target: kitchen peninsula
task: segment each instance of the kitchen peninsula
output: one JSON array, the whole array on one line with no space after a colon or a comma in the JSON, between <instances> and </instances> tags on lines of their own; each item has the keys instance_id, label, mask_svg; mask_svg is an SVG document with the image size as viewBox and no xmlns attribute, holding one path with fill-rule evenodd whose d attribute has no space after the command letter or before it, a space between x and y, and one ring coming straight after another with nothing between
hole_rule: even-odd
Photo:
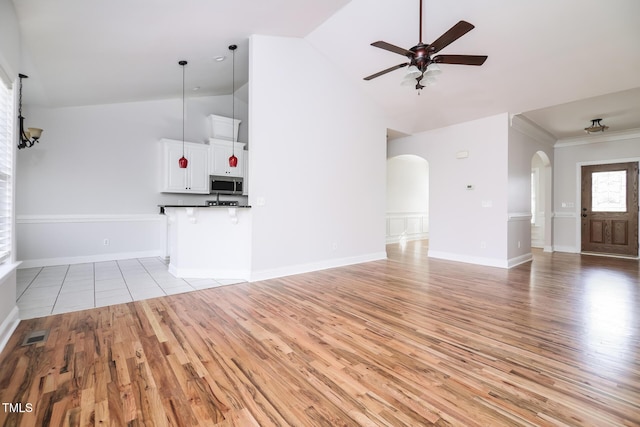
<instances>
[{"instance_id":1,"label":"kitchen peninsula","mask_svg":"<svg viewBox=\"0 0 640 427\"><path fill-rule=\"evenodd\" d=\"M161 205L159 210L167 216L167 243L170 260L169 265L169 272L177 277L192 278L222 278L250 280L251 260L251 206Z\"/></svg>"}]
</instances>

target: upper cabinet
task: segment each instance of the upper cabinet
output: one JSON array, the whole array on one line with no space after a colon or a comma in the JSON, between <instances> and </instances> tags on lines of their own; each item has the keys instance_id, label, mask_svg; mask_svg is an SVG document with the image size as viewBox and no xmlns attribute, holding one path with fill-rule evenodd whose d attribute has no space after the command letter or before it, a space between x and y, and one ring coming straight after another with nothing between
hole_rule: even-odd
<instances>
[{"instance_id":1,"label":"upper cabinet","mask_svg":"<svg viewBox=\"0 0 640 427\"><path fill-rule=\"evenodd\" d=\"M162 139L163 159L163 178L161 191L166 192L204 194L209 194L209 146L202 144L184 142L184 156L188 161L187 168L180 168L178 160L183 156L183 145L182 141Z\"/></svg>"},{"instance_id":2,"label":"upper cabinet","mask_svg":"<svg viewBox=\"0 0 640 427\"><path fill-rule=\"evenodd\" d=\"M210 143L209 174L212 175L224 176L243 177L244 173L244 167L245 143L241 143L210 138ZM232 154L236 156L238 160L236 168L229 165L229 158Z\"/></svg>"}]
</instances>

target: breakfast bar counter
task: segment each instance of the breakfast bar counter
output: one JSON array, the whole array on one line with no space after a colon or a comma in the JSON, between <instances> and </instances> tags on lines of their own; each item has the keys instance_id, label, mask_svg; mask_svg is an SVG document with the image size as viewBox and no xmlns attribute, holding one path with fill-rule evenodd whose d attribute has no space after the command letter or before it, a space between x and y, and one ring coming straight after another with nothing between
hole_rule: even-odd
<instances>
[{"instance_id":1,"label":"breakfast bar counter","mask_svg":"<svg viewBox=\"0 0 640 427\"><path fill-rule=\"evenodd\" d=\"M178 278L222 278L250 280L251 260L251 206L210 206L160 205L161 212L167 216L167 246L169 257L169 272Z\"/></svg>"}]
</instances>

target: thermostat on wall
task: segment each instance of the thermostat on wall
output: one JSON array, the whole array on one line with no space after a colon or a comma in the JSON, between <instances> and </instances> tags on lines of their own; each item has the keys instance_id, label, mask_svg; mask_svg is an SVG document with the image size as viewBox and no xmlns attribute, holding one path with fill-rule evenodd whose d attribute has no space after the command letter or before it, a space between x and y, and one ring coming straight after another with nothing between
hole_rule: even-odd
<instances>
[{"instance_id":1,"label":"thermostat on wall","mask_svg":"<svg viewBox=\"0 0 640 427\"><path fill-rule=\"evenodd\" d=\"M459 151L456 153L456 157L457 159L461 159L468 158L469 156L469 151L468 151L464 150L466 151Z\"/></svg>"}]
</instances>

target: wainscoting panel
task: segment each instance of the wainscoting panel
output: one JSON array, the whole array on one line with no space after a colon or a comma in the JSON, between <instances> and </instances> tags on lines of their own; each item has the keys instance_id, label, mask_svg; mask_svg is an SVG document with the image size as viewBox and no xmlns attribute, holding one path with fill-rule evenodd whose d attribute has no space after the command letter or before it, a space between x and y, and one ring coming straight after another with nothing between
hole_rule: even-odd
<instances>
[{"instance_id":1,"label":"wainscoting panel","mask_svg":"<svg viewBox=\"0 0 640 427\"><path fill-rule=\"evenodd\" d=\"M17 259L22 262L20 268L102 261L137 257L160 256L166 252L166 216L157 214L134 214L130 215L17 215L16 222Z\"/></svg>"},{"instance_id":2,"label":"wainscoting panel","mask_svg":"<svg viewBox=\"0 0 640 427\"><path fill-rule=\"evenodd\" d=\"M428 213L424 212L405 212L403 213L388 213L386 217L386 243L397 243L400 239L411 240L428 239L429 228Z\"/></svg>"}]
</instances>

